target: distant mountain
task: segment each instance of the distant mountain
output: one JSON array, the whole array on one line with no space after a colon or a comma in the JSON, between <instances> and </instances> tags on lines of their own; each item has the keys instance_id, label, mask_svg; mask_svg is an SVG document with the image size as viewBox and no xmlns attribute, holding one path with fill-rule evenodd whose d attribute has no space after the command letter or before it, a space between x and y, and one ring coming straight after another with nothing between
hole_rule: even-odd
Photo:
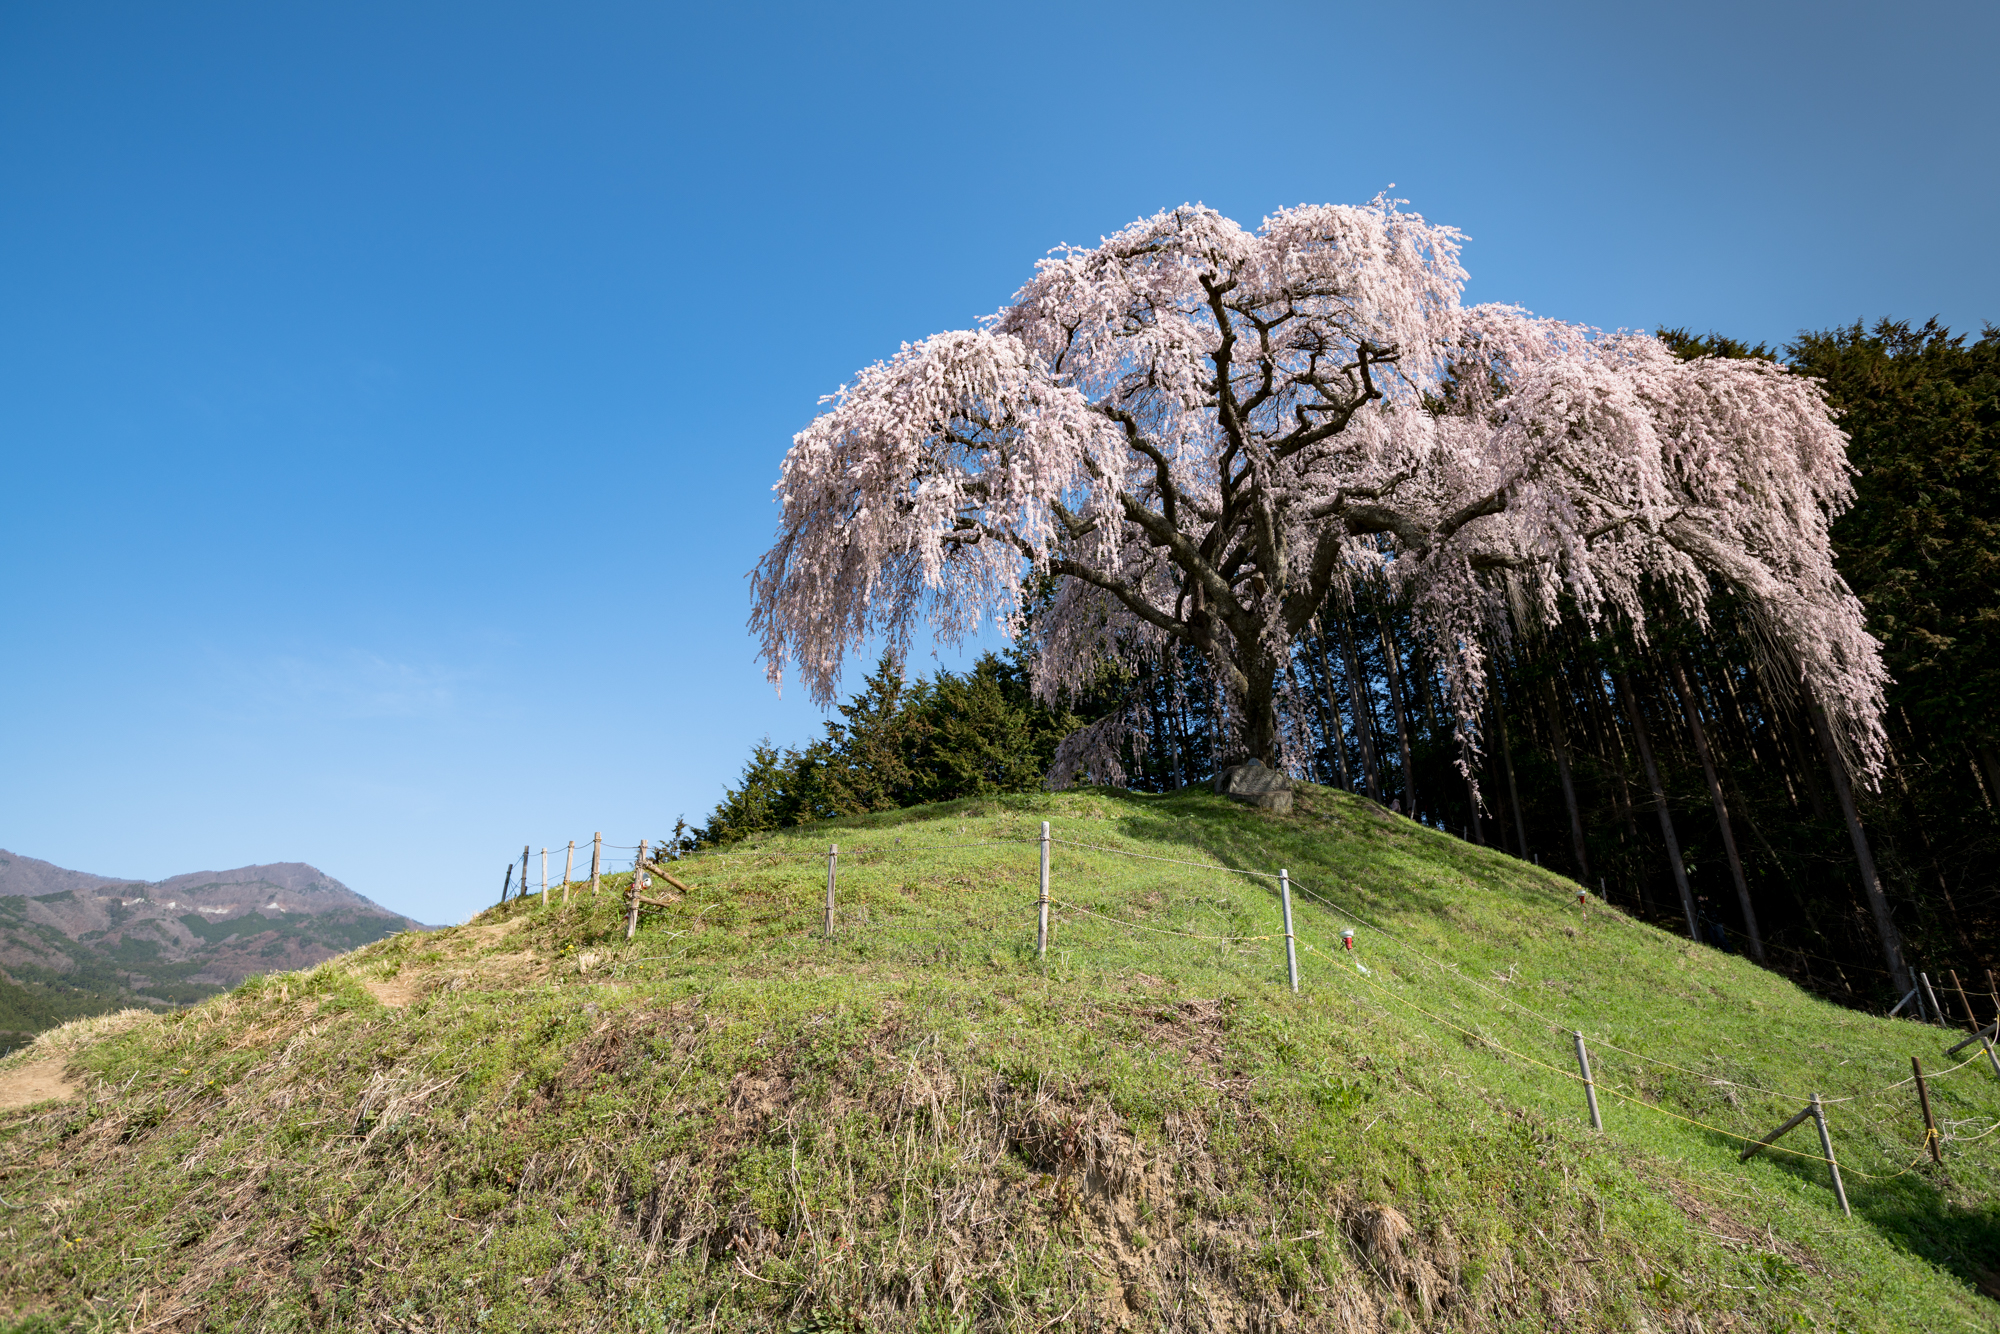
<instances>
[{"instance_id":1,"label":"distant mountain","mask_svg":"<svg viewBox=\"0 0 2000 1334\"><path fill-rule=\"evenodd\" d=\"M188 873L153 882L78 872L0 849L0 1048L67 1019L131 1005L170 1006L192 1003L259 973L301 968L418 924L373 902L308 864L284 863Z\"/></svg>"}]
</instances>

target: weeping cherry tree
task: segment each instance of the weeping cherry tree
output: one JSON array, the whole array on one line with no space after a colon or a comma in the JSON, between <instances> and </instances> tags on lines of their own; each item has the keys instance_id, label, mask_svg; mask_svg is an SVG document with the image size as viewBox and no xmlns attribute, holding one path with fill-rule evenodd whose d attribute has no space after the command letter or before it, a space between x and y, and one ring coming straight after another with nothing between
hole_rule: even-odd
<instances>
[{"instance_id":1,"label":"weeping cherry tree","mask_svg":"<svg viewBox=\"0 0 2000 1334\"><path fill-rule=\"evenodd\" d=\"M1007 306L970 329L935 334L864 370L796 437L782 468L778 538L755 570L753 623L773 682L793 662L816 701L832 699L845 655L877 635L901 654L922 622L944 643L961 641L989 618L1015 634L1030 579L1053 584L1053 599L1031 619L1037 690L1052 703L1093 681L1106 660L1140 671L1174 641L1199 649L1230 709L1234 751L1284 766L1310 703L1286 692L1292 645L1334 593L1371 580L1401 599L1448 683L1456 736L1468 757L1476 751L1486 680L1483 645L1525 615L1554 625L1564 591L1591 622L1611 615L1644 639L1652 589L1700 620L1715 578L1742 594L1762 658L1827 716L1849 766L1870 781L1883 763L1882 665L1858 603L1833 570L1826 527L1852 496L1844 445L1815 382L1759 360L1677 360L1658 339L1541 320L1514 306L1461 304L1460 234L1379 198L1364 206L1306 206L1277 212L1253 232L1207 208L1186 206L1138 221L1094 248L1058 247ZM1128 718L1112 718L1063 759L1103 769Z\"/></svg>"}]
</instances>

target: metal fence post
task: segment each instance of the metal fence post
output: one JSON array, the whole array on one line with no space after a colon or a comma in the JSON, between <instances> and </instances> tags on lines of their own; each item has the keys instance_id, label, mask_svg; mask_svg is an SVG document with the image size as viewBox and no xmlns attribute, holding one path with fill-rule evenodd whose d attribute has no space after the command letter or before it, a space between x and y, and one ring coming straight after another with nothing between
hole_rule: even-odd
<instances>
[{"instance_id":1,"label":"metal fence post","mask_svg":"<svg viewBox=\"0 0 2000 1334\"><path fill-rule=\"evenodd\" d=\"M1584 1038L1580 1031L1573 1031L1576 1055L1580 1068L1593 1129L1601 1132L1603 1128L1592 1075L1588 1060L1587 1051Z\"/></svg>"},{"instance_id":2,"label":"metal fence post","mask_svg":"<svg viewBox=\"0 0 2000 1334\"><path fill-rule=\"evenodd\" d=\"M1041 824L1039 868L1039 888L1037 949L1038 959L1045 960L1048 936L1051 840L1050 823L1044 820Z\"/></svg>"},{"instance_id":3,"label":"metal fence post","mask_svg":"<svg viewBox=\"0 0 2000 1334\"><path fill-rule=\"evenodd\" d=\"M823 924L824 938L831 939L834 933L834 921L838 849L837 844L830 844L828 854L826 892Z\"/></svg>"},{"instance_id":4,"label":"metal fence post","mask_svg":"<svg viewBox=\"0 0 2000 1334\"><path fill-rule=\"evenodd\" d=\"M1280 878L1287 966L1291 990L1296 994L1299 990L1299 979L1296 954L1288 870L1281 869Z\"/></svg>"}]
</instances>

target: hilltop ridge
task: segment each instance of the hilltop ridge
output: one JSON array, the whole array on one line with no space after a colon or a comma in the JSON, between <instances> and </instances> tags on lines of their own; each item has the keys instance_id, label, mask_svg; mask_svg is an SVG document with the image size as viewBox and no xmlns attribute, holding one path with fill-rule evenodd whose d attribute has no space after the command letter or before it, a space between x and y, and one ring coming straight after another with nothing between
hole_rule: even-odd
<instances>
[{"instance_id":1,"label":"hilltop ridge","mask_svg":"<svg viewBox=\"0 0 2000 1334\"><path fill-rule=\"evenodd\" d=\"M1302 788L1284 816L1196 793L1151 798L1102 789L956 802L793 829L667 866L628 942L619 873L594 900L583 887L492 907L461 928L396 935L302 972L264 976L179 1014L92 1020L47 1034L0 1073L58 1069L77 1096L0 1116L12 1153L0 1193L27 1208L0 1238L0 1289L19 1317L193 1329L1382 1330L1990 1329L1996 1319L1999 1092L1991 1070L1942 1058L1953 1034L1843 1010L1743 961L1577 899L1571 883L1326 789ZM1854 1215L1842 1213L1810 1128L1743 1164L1737 1152L1822 1094ZM1928 1066L1945 1164L1930 1164L1908 1066L1914 1053ZM1036 956L1038 832L1053 825L1050 947ZM1593 1130L1574 1072L1572 1028L1589 1041L1605 1128ZM1289 872L1300 990L1288 981L1278 869ZM840 845L830 940L824 895L832 842Z\"/></svg>"}]
</instances>

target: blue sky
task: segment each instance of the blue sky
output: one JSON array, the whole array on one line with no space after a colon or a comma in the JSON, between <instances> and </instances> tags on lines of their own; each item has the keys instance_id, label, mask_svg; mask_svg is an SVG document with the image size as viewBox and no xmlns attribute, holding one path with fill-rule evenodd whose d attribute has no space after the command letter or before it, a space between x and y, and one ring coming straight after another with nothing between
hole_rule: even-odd
<instances>
[{"instance_id":1,"label":"blue sky","mask_svg":"<svg viewBox=\"0 0 2000 1334\"><path fill-rule=\"evenodd\" d=\"M620 845L705 815L759 736L791 744L817 733L822 716L794 690L774 698L746 632L747 572L772 537L771 483L790 436L856 367L1000 305L1051 245L1095 239L1161 207L1201 200L1251 225L1274 207L1393 193L1469 234L1470 294L1610 328L1683 324L1767 341L1857 318L2000 319L1992 52L2000 47L2000 10L1988 4L1354 5L771 6L107 4L18 0L0 9L0 757L0 846L81 869L149 878L260 861L305 860L420 920L455 921L492 899L509 854L602 831Z\"/></svg>"}]
</instances>

